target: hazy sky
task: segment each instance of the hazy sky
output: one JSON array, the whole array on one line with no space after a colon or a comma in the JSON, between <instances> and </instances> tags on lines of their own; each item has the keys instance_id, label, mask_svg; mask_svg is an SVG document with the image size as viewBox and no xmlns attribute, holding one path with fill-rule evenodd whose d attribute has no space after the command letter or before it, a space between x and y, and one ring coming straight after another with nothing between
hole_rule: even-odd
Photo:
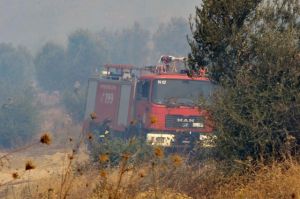
<instances>
[{"instance_id":1,"label":"hazy sky","mask_svg":"<svg viewBox=\"0 0 300 199\"><path fill-rule=\"evenodd\" d=\"M135 21L140 23L141 25L150 29L155 27L161 22L169 20L172 16L188 18L190 14L195 14L195 6L200 6L201 0L0 0L0 43L3 42L27 46L30 50L34 51L48 41L54 41L58 43L62 43L66 41L67 36L74 30L81 28L96 32L104 28L111 29L116 29L130 25L132 25Z\"/></svg>"}]
</instances>

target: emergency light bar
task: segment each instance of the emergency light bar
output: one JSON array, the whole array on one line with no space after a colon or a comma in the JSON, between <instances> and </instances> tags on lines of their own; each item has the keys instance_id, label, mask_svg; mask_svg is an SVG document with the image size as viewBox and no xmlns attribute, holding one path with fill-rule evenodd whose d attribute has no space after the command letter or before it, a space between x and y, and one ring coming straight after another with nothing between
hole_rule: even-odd
<instances>
[{"instance_id":1,"label":"emergency light bar","mask_svg":"<svg viewBox=\"0 0 300 199\"><path fill-rule=\"evenodd\" d=\"M124 69L134 69L134 65L126 64L105 64L104 67L107 68Z\"/></svg>"}]
</instances>

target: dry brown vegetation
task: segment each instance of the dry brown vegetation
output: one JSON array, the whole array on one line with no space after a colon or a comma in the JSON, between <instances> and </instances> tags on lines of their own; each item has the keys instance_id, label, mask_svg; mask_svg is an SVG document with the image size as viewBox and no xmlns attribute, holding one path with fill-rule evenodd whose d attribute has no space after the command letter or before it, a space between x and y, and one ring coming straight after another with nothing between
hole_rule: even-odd
<instances>
[{"instance_id":1,"label":"dry brown vegetation","mask_svg":"<svg viewBox=\"0 0 300 199\"><path fill-rule=\"evenodd\" d=\"M24 147L9 153L1 154L0 198L106 198L114 199L125 198L134 198L138 199L149 198L176 198L180 199L191 198L300 198L300 166L297 161L289 160L279 163L274 163L268 166L259 165L250 167L243 173L229 174L220 169L220 164L213 161L207 161L203 163L187 163L184 155L175 154L166 155L161 147L153 147L152 158L136 165L135 154L125 153L120 154L121 160L117 166L111 166L109 154L99 154L99 162L93 162L89 160L83 144L77 151L73 139L68 140L69 148L59 152L51 147L50 140L54 141L47 132L41 136L39 141L29 147Z\"/></svg>"}]
</instances>

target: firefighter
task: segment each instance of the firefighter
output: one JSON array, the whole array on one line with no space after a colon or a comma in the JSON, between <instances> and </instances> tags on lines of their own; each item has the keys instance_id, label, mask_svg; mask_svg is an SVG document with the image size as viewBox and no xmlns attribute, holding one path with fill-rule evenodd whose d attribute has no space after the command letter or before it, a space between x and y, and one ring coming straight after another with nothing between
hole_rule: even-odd
<instances>
[{"instance_id":1,"label":"firefighter","mask_svg":"<svg viewBox=\"0 0 300 199\"><path fill-rule=\"evenodd\" d=\"M185 62L186 60L186 58L184 57L176 57L168 55L162 55L159 60L159 67L158 67L160 71L167 72L177 72L177 70L175 62Z\"/></svg>"},{"instance_id":2,"label":"firefighter","mask_svg":"<svg viewBox=\"0 0 300 199\"><path fill-rule=\"evenodd\" d=\"M205 77L207 72L208 72L208 71L207 67L202 66L201 68L200 66L199 73L200 78L201 77Z\"/></svg>"}]
</instances>

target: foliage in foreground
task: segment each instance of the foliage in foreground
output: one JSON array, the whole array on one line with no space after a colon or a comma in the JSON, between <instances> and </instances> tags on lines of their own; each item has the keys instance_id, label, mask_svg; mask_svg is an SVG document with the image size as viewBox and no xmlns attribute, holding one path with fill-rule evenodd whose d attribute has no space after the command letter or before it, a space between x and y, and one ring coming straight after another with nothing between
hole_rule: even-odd
<instances>
[{"instance_id":1,"label":"foliage in foreground","mask_svg":"<svg viewBox=\"0 0 300 199\"><path fill-rule=\"evenodd\" d=\"M0 184L0 187L5 197L30 198L79 198L103 198L120 199L124 198L143 199L157 198L164 199L173 198L177 199L206 198L222 199L249 198L298 198L300 195L300 166L297 160L291 159L278 163L274 161L267 166L261 164L254 166L249 164L247 172L230 175L219 167L225 165L221 162L209 161L200 163L198 162L187 163L185 156L181 156L177 154L166 155L163 149L159 147L151 147L148 158L140 159L134 151L130 152L126 148L122 150L117 154L120 158L119 162L114 165L112 163L111 153L102 153L98 154L97 163L85 162L79 161L81 155L79 151L72 149L75 145L74 140L69 140L70 144L66 144L66 148L65 158L60 159L62 167L57 167L46 176L38 180L32 180L49 168L44 166L43 162L33 161L26 161L23 169L19 168L10 174L12 179ZM11 161L12 154L23 152L27 149L36 147L40 144L47 145L52 145L52 138L48 133L44 133L40 138L31 144L12 151L0 156L0 170L11 166L7 158ZM129 147L134 144L130 141L122 145ZM90 141L90 137L86 137L87 141ZM77 140L82 144L82 140Z\"/></svg>"},{"instance_id":2,"label":"foliage in foreground","mask_svg":"<svg viewBox=\"0 0 300 199\"><path fill-rule=\"evenodd\" d=\"M99 159L99 154L104 154L108 156L106 157L109 157L110 164L113 166L118 165L122 159L122 155L119 154L133 154L136 160L140 163L146 160L151 156L152 148L152 147L148 145L142 140L137 138L133 138L129 140L124 140L120 138L106 139L108 138L101 139L97 138L97 135L94 135L92 139L88 140L88 143L87 143L90 147L90 152L93 160L97 162Z\"/></svg>"},{"instance_id":3,"label":"foliage in foreground","mask_svg":"<svg viewBox=\"0 0 300 199\"><path fill-rule=\"evenodd\" d=\"M177 154L165 155L163 148L155 147L150 150L150 156L142 161L137 161L139 158L127 150L119 151L120 161L113 166L111 163L110 153L99 153L96 165L89 162L78 162L79 153L70 152L66 152L65 157L62 161L63 168L56 167L60 170L51 171L52 174L37 181L30 179L39 174L43 168L38 168L43 162L37 162L27 161L23 170L19 169L11 174L11 181L1 184L0 187L4 189L7 197L11 196L21 198L88 198L92 199L97 198L110 198L112 199L131 198L135 199L154 198L166 199L171 198L179 199L204 198L224 199L247 198L298 198L300 195L300 184L299 180L300 166L298 162L292 159L279 163L274 162L268 166L260 165L248 167L248 171L244 173L236 173L228 176L224 169L220 169L220 162L208 161L201 164L193 162L187 165L185 156L181 156ZM53 139L47 134L43 134L39 141L27 146L32 147L40 143L50 145ZM7 156L5 155L0 157L0 161L4 160ZM14 152L21 152L17 148ZM128 142L127 147L133 143ZM4 169L1 164L0 169Z\"/></svg>"},{"instance_id":4,"label":"foliage in foreground","mask_svg":"<svg viewBox=\"0 0 300 199\"><path fill-rule=\"evenodd\" d=\"M216 81L220 88L216 95L211 109L215 123L217 136L216 143L217 158L224 160L232 167L236 161L249 161L254 164L258 162L269 163L275 160L282 160L292 155L297 154L296 139L299 139L300 125L300 96L299 92L300 84L300 59L299 37L300 33L299 24L299 1L274 1L270 3L257 1L247 8L247 4L241 4L242 0L237 2L208 0L204 2L203 9L197 9L195 22L197 27L194 31L194 40L191 44L192 49L191 62L197 62L198 66L194 63L194 68L202 66L207 59L211 67L212 79ZM224 36L217 34L210 37L207 33L215 27L225 31ZM202 50L207 53L208 57L202 57ZM216 23L214 27L207 27L212 23ZM221 8L225 8L225 16ZM231 10L234 14L230 16Z\"/></svg>"}]
</instances>

